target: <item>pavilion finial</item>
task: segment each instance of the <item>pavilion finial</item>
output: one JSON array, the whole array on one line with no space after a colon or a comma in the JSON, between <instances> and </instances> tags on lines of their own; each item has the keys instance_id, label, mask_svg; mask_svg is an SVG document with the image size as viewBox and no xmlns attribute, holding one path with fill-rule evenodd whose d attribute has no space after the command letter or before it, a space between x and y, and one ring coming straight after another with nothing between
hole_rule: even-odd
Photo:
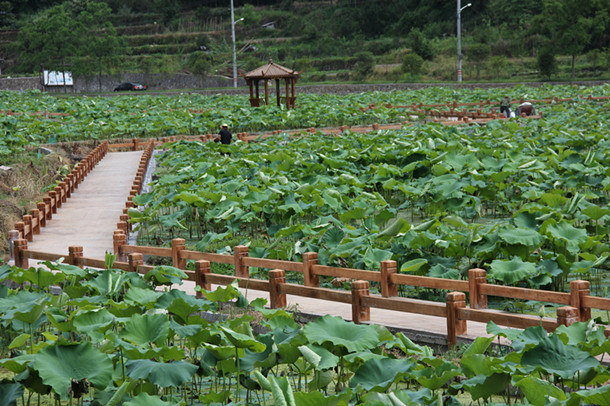
<instances>
[{"instance_id":1,"label":"pavilion finial","mask_svg":"<svg viewBox=\"0 0 610 406\"><path fill-rule=\"evenodd\" d=\"M270 56L269 61L269 63L272 64L273 62L272 58Z\"/></svg>"}]
</instances>

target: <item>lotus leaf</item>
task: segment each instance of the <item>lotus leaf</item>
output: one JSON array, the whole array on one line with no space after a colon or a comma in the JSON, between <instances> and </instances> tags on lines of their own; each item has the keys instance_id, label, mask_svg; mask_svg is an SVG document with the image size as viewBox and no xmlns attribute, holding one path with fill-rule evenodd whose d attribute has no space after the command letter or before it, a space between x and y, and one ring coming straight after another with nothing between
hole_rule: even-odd
<instances>
[{"instance_id":1,"label":"lotus leaf","mask_svg":"<svg viewBox=\"0 0 610 406\"><path fill-rule=\"evenodd\" d=\"M303 327L303 333L310 343L319 344L332 350L336 348L343 348L350 352L362 351L377 347L379 336L376 330L373 326L365 325L358 325L344 320L340 317L326 315Z\"/></svg>"},{"instance_id":2,"label":"lotus leaf","mask_svg":"<svg viewBox=\"0 0 610 406\"><path fill-rule=\"evenodd\" d=\"M412 373L414 368L414 364L411 360L401 359L381 358L383 359L371 359L364 362L356 371L349 384L351 388L358 388L360 387L366 391L385 392L391 385Z\"/></svg>"},{"instance_id":3,"label":"lotus leaf","mask_svg":"<svg viewBox=\"0 0 610 406\"><path fill-rule=\"evenodd\" d=\"M17 406L17 399L20 399L23 395L24 391L22 385L18 383L13 383L7 380L2 380L0 383L0 404L7 406Z\"/></svg>"},{"instance_id":4,"label":"lotus leaf","mask_svg":"<svg viewBox=\"0 0 610 406\"><path fill-rule=\"evenodd\" d=\"M530 403L536 406L545 406L550 397L564 401L566 398L564 391L549 382L533 376L528 376L522 379L521 379L515 383L516 387L520 388L527 399Z\"/></svg>"},{"instance_id":5,"label":"lotus leaf","mask_svg":"<svg viewBox=\"0 0 610 406\"><path fill-rule=\"evenodd\" d=\"M514 258L509 261L501 260L493 260L490 266L490 275L495 279L510 285L525 280L536 274L536 264L529 262L524 262L519 258Z\"/></svg>"},{"instance_id":6,"label":"lotus leaf","mask_svg":"<svg viewBox=\"0 0 610 406\"><path fill-rule=\"evenodd\" d=\"M132 360L125 363L128 376L135 380L141 379L145 380L147 379L154 384L163 388L170 387L178 387L186 382L190 381L192 377L197 371L198 367L192 364L182 361L167 363L157 362L144 359L142 360Z\"/></svg>"},{"instance_id":7,"label":"lotus leaf","mask_svg":"<svg viewBox=\"0 0 610 406\"><path fill-rule=\"evenodd\" d=\"M125 406L178 406L182 403L171 402L167 402L162 400L157 396L151 396L145 392L139 394L135 397L128 401L122 404Z\"/></svg>"},{"instance_id":8,"label":"lotus leaf","mask_svg":"<svg viewBox=\"0 0 610 406\"><path fill-rule=\"evenodd\" d=\"M294 397L296 406L348 406L351 397L351 393L343 393L332 396L326 396L317 390L313 392L295 392Z\"/></svg>"},{"instance_id":9,"label":"lotus leaf","mask_svg":"<svg viewBox=\"0 0 610 406\"><path fill-rule=\"evenodd\" d=\"M143 314L145 315L134 314L125 324L125 328L120 333L120 338L130 341L139 346L145 346L154 343L159 346L165 341L168 336L170 328L170 323L167 315L161 314Z\"/></svg>"},{"instance_id":10,"label":"lotus leaf","mask_svg":"<svg viewBox=\"0 0 610 406\"><path fill-rule=\"evenodd\" d=\"M104 390L111 383L113 371L113 365L111 359L88 343L55 345L44 348L37 354L32 367L38 372L44 383L52 387L55 392L63 399L67 399L72 381L88 380L96 389Z\"/></svg>"}]
</instances>

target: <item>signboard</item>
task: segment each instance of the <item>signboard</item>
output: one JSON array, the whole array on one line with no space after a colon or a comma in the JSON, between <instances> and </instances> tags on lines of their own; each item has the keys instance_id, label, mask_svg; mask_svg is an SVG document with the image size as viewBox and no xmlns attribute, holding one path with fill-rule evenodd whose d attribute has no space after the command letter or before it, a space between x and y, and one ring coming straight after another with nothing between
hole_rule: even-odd
<instances>
[{"instance_id":1,"label":"signboard","mask_svg":"<svg viewBox=\"0 0 610 406\"><path fill-rule=\"evenodd\" d=\"M51 71L43 70L43 86L73 86L73 82L72 73L68 71L64 72L55 71Z\"/></svg>"}]
</instances>

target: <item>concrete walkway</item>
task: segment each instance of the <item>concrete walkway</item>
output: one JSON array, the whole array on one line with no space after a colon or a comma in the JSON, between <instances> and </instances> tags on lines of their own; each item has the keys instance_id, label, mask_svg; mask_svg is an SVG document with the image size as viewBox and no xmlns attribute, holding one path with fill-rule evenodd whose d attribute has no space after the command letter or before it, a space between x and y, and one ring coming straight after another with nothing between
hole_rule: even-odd
<instances>
[{"instance_id":1,"label":"concrete walkway","mask_svg":"<svg viewBox=\"0 0 610 406\"><path fill-rule=\"evenodd\" d=\"M133 152L109 152L87 176L71 196L53 216L52 220L47 220L47 226L42 228L40 235L35 235L33 241L28 244L28 249L53 253L68 253L68 247L74 245L82 245L84 256L103 259L106 251L113 252L113 233L116 229L136 174L143 151Z\"/></svg>"},{"instance_id":2,"label":"concrete walkway","mask_svg":"<svg viewBox=\"0 0 610 406\"><path fill-rule=\"evenodd\" d=\"M112 253L113 247L112 236L121 215L137 170L142 152L113 152L106 155L62 206L48 223L27 247L33 250L57 254L67 254L69 245L82 245L84 257L103 259L107 251ZM414 341L429 345L446 345L446 319L437 317L377 309L371 309L371 322L384 325L396 331L401 331ZM287 299L288 308L307 317L314 317L326 314L340 316L347 320L351 320L351 306L346 304L289 295ZM485 323L468 322L468 334L460 338L469 341L486 334ZM259 297L269 298L267 292L251 290L241 290L249 301ZM179 288L194 294L194 283L186 282Z\"/></svg>"}]
</instances>

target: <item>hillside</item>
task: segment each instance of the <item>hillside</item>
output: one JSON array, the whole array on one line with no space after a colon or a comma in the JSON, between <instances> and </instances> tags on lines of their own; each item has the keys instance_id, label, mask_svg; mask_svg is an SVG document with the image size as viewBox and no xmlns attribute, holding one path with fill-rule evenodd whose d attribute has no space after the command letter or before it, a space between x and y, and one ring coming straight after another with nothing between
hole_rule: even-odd
<instances>
[{"instance_id":1,"label":"hillside","mask_svg":"<svg viewBox=\"0 0 610 406\"><path fill-rule=\"evenodd\" d=\"M302 82L347 81L455 81L457 65L456 11L454 2L405 0L383 1L373 0L285 1L235 1L235 21L237 58L239 71L249 71L271 58L278 63L304 72ZM590 21L586 33L580 33L579 47L559 46L558 34L569 22L569 16L557 14L554 21L548 21L543 5L536 2L525 7L519 1L476 2L462 11L462 41L464 80L488 80L519 81L540 77L538 58L542 50L549 50L556 59L555 69L548 76L556 80L569 79L574 61L574 78L607 78L610 62L609 5L591 6L578 12ZM213 74L230 75L232 70L231 18L227 2L154 1L152 5L137 1L109 2L108 23L116 30L117 42L111 49L113 59L97 70L90 50L68 59L64 49L44 60L46 66L55 61L73 59L68 65L95 73L118 74L127 72ZM3 74L36 74L41 62L25 56L24 49L32 40L23 40L27 22L34 21L50 9L33 8L16 14L14 23L5 23L0 35L0 49L4 56ZM39 52L47 52L49 47L45 46Z\"/></svg>"}]
</instances>

